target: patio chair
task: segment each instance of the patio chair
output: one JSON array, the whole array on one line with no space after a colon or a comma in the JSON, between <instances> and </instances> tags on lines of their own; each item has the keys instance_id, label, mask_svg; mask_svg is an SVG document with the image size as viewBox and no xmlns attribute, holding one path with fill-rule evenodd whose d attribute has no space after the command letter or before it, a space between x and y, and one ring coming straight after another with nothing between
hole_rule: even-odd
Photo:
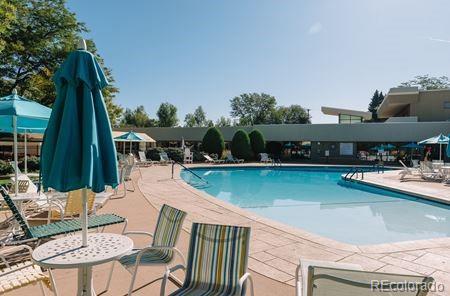
<instances>
[{"instance_id":1,"label":"patio chair","mask_svg":"<svg viewBox=\"0 0 450 296\"><path fill-rule=\"evenodd\" d=\"M419 172L422 179L428 181L438 182L442 181L443 177L439 171L437 172L434 171L433 168L431 168L427 162L421 162L417 172Z\"/></svg>"},{"instance_id":2,"label":"patio chair","mask_svg":"<svg viewBox=\"0 0 450 296\"><path fill-rule=\"evenodd\" d=\"M396 296L425 296L434 279L430 277L422 276L393 274L376 272L371 272L363 271L360 266L352 264L318 261L310 261L302 260L296 270L295 278L296 284L296 296L326 296L330 295L337 296L383 296L387 295ZM413 287L408 291L407 287Z\"/></svg>"},{"instance_id":3,"label":"patio chair","mask_svg":"<svg viewBox=\"0 0 450 296\"><path fill-rule=\"evenodd\" d=\"M121 185L122 183L124 192L122 196L116 197L117 198L122 198L126 196L127 191L135 192L135 186L131 178L131 174L134 168L135 163L134 158L130 157L128 157L124 164L120 169L119 172L119 177L120 183ZM114 194L117 195L119 190L119 189L118 185L114 190ZM132 188L128 188L127 185L131 183Z\"/></svg>"},{"instance_id":4,"label":"patio chair","mask_svg":"<svg viewBox=\"0 0 450 296\"><path fill-rule=\"evenodd\" d=\"M172 161L168 156L166 152L161 152L160 154L159 152L160 160L160 164L165 165L166 165L172 162Z\"/></svg>"},{"instance_id":5,"label":"patio chair","mask_svg":"<svg viewBox=\"0 0 450 296\"><path fill-rule=\"evenodd\" d=\"M139 266L165 266L167 271L169 269L169 265L174 259L177 253L180 257L185 265L185 259L181 252L175 247L182 229L183 221L187 214L186 212L182 211L164 204L160 210L154 233L139 231L127 231L122 234L129 236L134 235L145 235L153 238L152 242L148 247L140 249L134 249L131 253L124 256L118 260L123 267L132 274L132 277L128 295L132 294L135 281ZM107 284L106 291L109 289L112 277L115 261L112 265Z\"/></svg>"},{"instance_id":6,"label":"patio chair","mask_svg":"<svg viewBox=\"0 0 450 296\"><path fill-rule=\"evenodd\" d=\"M402 180L407 176L420 176L420 174L418 170L406 166L406 164L401 160L399 160L399 163L402 165L403 169L399 172L400 178L400 180Z\"/></svg>"},{"instance_id":7,"label":"patio chair","mask_svg":"<svg viewBox=\"0 0 450 296\"><path fill-rule=\"evenodd\" d=\"M53 201L54 204L58 203L57 210L52 210L50 215L52 220L56 219L61 220L69 219L77 217L82 213L82 189L71 191L67 194L67 198L63 201L57 199ZM96 194L90 190L88 190L87 198L88 204L87 203L88 213L95 213L96 210L95 205Z\"/></svg>"},{"instance_id":8,"label":"patio chair","mask_svg":"<svg viewBox=\"0 0 450 296\"><path fill-rule=\"evenodd\" d=\"M44 225L34 226L30 227L27 222L10 197L4 188L0 186L0 191L6 204L7 204L20 228L21 233L10 232L0 243L4 245L32 242L37 241L38 244L43 239L65 234L73 233L81 230L81 224L79 219L68 220L60 221ZM97 228L103 228L109 225L124 223L124 230L127 223L127 219L114 214L103 214L99 215L91 215L88 219L88 229Z\"/></svg>"},{"instance_id":9,"label":"patio chair","mask_svg":"<svg viewBox=\"0 0 450 296\"><path fill-rule=\"evenodd\" d=\"M31 259L32 249L26 245L21 245L0 250L0 294L4 294L32 284L32 285L39 284L42 295L46 295L44 286L45 286L52 291L54 295L58 295L53 275L49 268L46 272L40 267L35 264ZM23 251L25 251L27 256L26 256L25 260L16 260L15 255L19 253L19 256L23 256Z\"/></svg>"},{"instance_id":10,"label":"patio chair","mask_svg":"<svg viewBox=\"0 0 450 296\"><path fill-rule=\"evenodd\" d=\"M185 148L184 153L184 157L183 162L186 163L193 163L193 154L190 150L189 148Z\"/></svg>"},{"instance_id":11,"label":"patio chair","mask_svg":"<svg viewBox=\"0 0 450 296\"><path fill-rule=\"evenodd\" d=\"M170 296L187 295L245 295L248 282L251 295L254 295L252 278L247 271L249 247L250 227L205 224L199 223L193 223L191 233L187 266L182 265L178 265L166 271L161 286L161 295L165 295L165 287L168 279L174 271L181 269L186 271L184 283L181 288L170 294Z\"/></svg>"},{"instance_id":12,"label":"patio chair","mask_svg":"<svg viewBox=\"0 0 450 296\"><path fill-rule=\"evenodd\" d=\"M228 151L226 157L226 162L239 163L243 163L244 161L244 159L238 159L234 157L230 151Z\"/></svg>"},{"instance_id":13,"label":"patio chair","mask_svg":"<svg viewBox=\"0 0 450 296\"><path fill-rule=\"evenodd\" d=\"M260 153L260 162L265 163L271 163L272 161L273 160L269 157L267 153Z\"/></svg>"},{"instance_id":14,"label":"patio chair","mask_svg":"<svg viewBox=\"0 0 450 296\"><path fill-rule=\"evenodd\" d=\"M221 159L214 159L210 156L206 154L203 154L203 156L205 159L205 163L218 164L224 163L225 161Z\"/></svg>"},{"instance_id":15,"label":"patio chair","mask_svg":"<svg viewBox=\"0 0 450 296\"><path fill-rule=\"evenodd\" d=\"M30 181L28 180L19 179L18 182L18 193L27 193L30 186ZM14 181L11 185L10 183L9 192L9 193L14 194L15 192L15 183Z\"/></svg>"},{"instance_id":16,"label":"patio chair","mask_svg":"<svg viewBox=\"0 0 450 296\"><path fill-rule=\"evenodd\" d=\"M146 157L145 152L141 151L138 152L139 157L138 166L150 166L154 164L155 163L151 160L148 160Z\"/></svg>"}]
</instances>

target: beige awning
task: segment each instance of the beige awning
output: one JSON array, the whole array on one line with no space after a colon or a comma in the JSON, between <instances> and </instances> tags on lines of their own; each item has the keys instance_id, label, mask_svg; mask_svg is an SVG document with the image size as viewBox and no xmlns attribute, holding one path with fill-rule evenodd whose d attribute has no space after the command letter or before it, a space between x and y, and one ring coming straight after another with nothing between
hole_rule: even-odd
<instances>
[{"instance_id":1,"label":"beige awning","mask_svg":"<svg viewBox=\"0 0 450 296\"><path fill-rule=\"evenodd\" d=\"M144 142L152 143L156 143L156 141L145 133L141 133L135 132L135 134L136 134L144 140ZM112 131L113 138L119 137L120 136L128 132L118 131ZM119 141L121 140L117 140L115 141ZM126 142L128 142L127 140Z\"/></svg>"}]
</instances>

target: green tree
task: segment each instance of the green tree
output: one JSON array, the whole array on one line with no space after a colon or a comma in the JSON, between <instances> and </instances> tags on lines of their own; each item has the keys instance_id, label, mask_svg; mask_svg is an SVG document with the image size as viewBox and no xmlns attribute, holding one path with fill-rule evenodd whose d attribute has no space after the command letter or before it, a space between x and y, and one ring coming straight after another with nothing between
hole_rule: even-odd
<instances>
[{"instance_id":1,"label":"green tree","mask_svg":"<svg viewBox=\"0 0 450 296\"><path fill-rule=\"evenodd\" d=\"M151 119L146 112L143 106L141 106L143 105L139 106L134 110L129 109L127 108L123 115L123 117L121 121L121 126L145 127L153 127L158 126L158 122L154 119Z\"/></svg>"},{"instance_id":2,"label":"green tree","mask_svg":"<svg viewBox=\"0 0 450 296\"><path fill-rule=\"evenodd\" d=\"M311 123L310 118L307 111L303 107L299 105L291 105L286 107L282 106L277 107L270 115L270 123L275 124L304 124Z\"/></svg>"},{"instance_id":3,"label":"green tree","mask_svg":"<svg viewBox=\"0 0 450 296\"><path fill-rule=\"evenodd\" d=\"M239 158L245 159L246 160L250 160L252 156L252 150L249 136L244 130L240 129L235 132L235 133L232 139L231 146L231 151L234 157Z\"/></svg>"},{"instance_id":4,"label":"green tree","mask_svg":"<svg viewBox=\"0 0 450 296\"><path fill-rule=\"evenodd\" d=\"M157 114L159 125L161 127L173 127L177 125L178 123L177 112L177 108L173 105L167 102L165 102L160 105L158 109Z\"/></svg>"},{"instance_id":5,"label":"green tree","mask_svg":"<svg viewBox=\"0 0 450 296\"><path fill-rule=\"evenodd\" d=\"M428 75L419 75L414 77L414 79L404 82L399 85L399 87L412 87L416 86L420 88L421 89L426 90L441 89L450 88L450 82L448 77L447 76L435 77L431 77Z\"/></svg>"},{"instance_id":6,"label":"green tree","mask_svg":"<svg viewBox=\"0 0 450 296\"><path fill-rule=\"evenodd\" d=\"M223 136L219 129L215 127L210 127L205 134L202 141L202 149L209 154L213 154L212 153L216 154L220 157L221 157L224 149L225 149L225 145Z\"/></svg>"},{"instance_id":7,"label":"green tree","mask_svg":"<svg viewBox=\"0 0 450 296\"><path fill-rule=\"evenodd\" d=\"M376 120L378 119L377 114L377 110L380 105L384 99L384 97L383 93L376 90L373 95L370 102L368 107L368 111L372 113L372 120Z\"/></svg>"},{"instance_id":8,"label":"green tree","mask_svg":"<svg viewBox=\"0 0 450 296\"><path fill-rule=\"evenodd\" d=\"M232 123L231 119L227 118L223 116L222 116L216 121L215 126L222 127L228 127L232 125Z\"/></svg>"},{"instance_id":9,"label":"green tree","mask_svg":"<svg viewBox=\"0 0 450 296\"><path fill-rule=\"evenodd\" d=\"M259 155L259 153L261 153L265 152L265 140L263 134L258 130L254 130L249 133L250 142L252 150L255 156Z\"/></svg>"},{"instance_id":10,"label":"green tree","mask_svg":"<svg viewBox=\"0 0 450 296\"><path fill-rule=\"evenodd\" d=\"M231 116L238 119L240 125L244 125L265 124L270 122L270 117L271 113L275 110L276 105L276 101L275 97L267 94L261 93L262 94L254 93L246 93L234 98L230 100L231 106Z\"/></svg>"},{"instance_id":11,"label":"green tree","mask_svg":"<svg viewBox=\"0 0 450 296\"><path fill-rule=\"evenodd\" d=\"M206 114L202 107L203 106L199 106L195 109L194 113L190 113L186 114L185 119L185 127L204 127L211 126L213 125L212 121L207 119Z\"/></svg>"},{"instance_id":12,"label":"green tree","mask_svg":"<svg viewBox=\"0 0 450 296\"><path fill-rule=\"evenodd\" d=\"M77 21L75 14L67 9L65 0L12 0L8 1L0 0L0 13L2 20L0 26L0 94L5 95L10 93L15 88L25 96L51 107L56 96L54 86L51 79L56 70L67 56L70 51L74 50L80 35L88 30L85 25ZM98 54L93 41L88 39L88 48L99 60L111 85L103 91L106 104L113 126L121 112L121 108L113 103L113 99L118 90L113 84L114 81L110 69L106 68L103 61ZM8 11L14 11L12 18ZM6 14L6 22L2 21Z\"/></svg>"}]
</instances>

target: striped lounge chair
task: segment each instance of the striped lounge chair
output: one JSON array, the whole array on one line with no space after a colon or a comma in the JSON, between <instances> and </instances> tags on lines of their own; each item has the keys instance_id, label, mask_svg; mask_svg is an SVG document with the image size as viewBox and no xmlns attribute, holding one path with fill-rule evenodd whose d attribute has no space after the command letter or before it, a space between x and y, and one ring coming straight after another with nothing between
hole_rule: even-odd
<instances>
[{"instance_id":1,"label":"striped lounge chair","mask_svg":"<svg viewBox=\"0 0 450 296\"><path fill-rule=\"evenodd\" d=\"M58 295L55 283L51 271L45 272L38 266L34 264L31 260L32 249L26 245L21 245L0 250L0 295L16 290L29 285L39 283L42 295L46 296L44 286L53 291L53 295ZM25 251L27 256L21 260L17 262L16 253L21 258L23 255L23 251Z\"/></svg>"},{"instance_id":2,"label":"striped lounge chair","mask_svg":"<svg viewBox=\"0 0 450 296\"><path fill-rule=\"evenodd\" d=\"M247 281L249 279L251 295L254 295L252 279L247 271L250 231L250 227L243 227L194 223L192 227L187 266L178 265L166 271L163 280L161 288L161 295L165 295L165 288L167 280L171 273L178 269L182 269L186 271L186 275L184 283L181 288L169 295L172 296L189 295L216 296L239 295L245 295Z\"/></svg>"},{"instance_id":3,"label":"striped lounge chair","mask_svg":"<svg viewBox=\"0 0 450 296\"><path fill-rule=\"evenodd\" d=\"M2 196L5 202L11 211L14 218L20 227L22 233L11 233L6 237L0 243L4 245L11 245L35 241L39 243L42 239L49 238L54 236L72 233L79 231L81 231L81 224L79 219L67 220L57 222L44 225L34 226L30 227L25 219L14 203L11 198L2 186L0 190ZM99 215L93 215L88 218L88 229L97 228L102 228L109 225L125 223L124 228L125 229L127 223L127 219L114 214L103 214Z\"/></svg>"},{"instance_id":4,"label":"striped lounge chair","mask_svg":"<svg viewBox=\"0 0 450 296\"><path fill-rule=\"evenodd\" d=\"M183 222L187 214L183 211L164 204L160 210L154 234L148 232L138 231L127 231L122 234L127 235L146 235L153 238L152 242L149 247L134 250L128 254L119 259L119 263L132 274L132 277L129 289L129 295L132 294L135 281L139 266L165 266L168 271L168 266L174 259L177 253L185 264L185 259L182 253L175 247L181 231ZM113 262L111 269L106 288L106 292L109 288L110 285L114 266Z\"/></svg>"}]
</instances>

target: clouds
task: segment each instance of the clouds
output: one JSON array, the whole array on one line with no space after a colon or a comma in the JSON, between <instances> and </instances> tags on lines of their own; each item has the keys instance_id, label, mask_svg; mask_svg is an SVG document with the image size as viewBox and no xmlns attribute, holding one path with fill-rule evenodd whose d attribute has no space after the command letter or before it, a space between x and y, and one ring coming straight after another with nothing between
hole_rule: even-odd
<instances>
[{"instance_id":1,"label":"clouds","mask_svg":"<svg viewBox=\"0 0 450 296\"><path fill-rule=\"evenodd\" d=\"M317 22L315 23L309 27L308 31L308 35L314 35L319 34L323 29L323 25L319 22Z\"/></svg>"},{"instance_id":2,"label":"clouds","mask_svg":"<svg viewBox=\"0 0 450 296\"><path fill-rule=\"evenodd\" d=\"M436 38L430 37L428 39L431 41L443 43L446 43L450 44L450 40Z\"/></svg>"}]
</instances>

